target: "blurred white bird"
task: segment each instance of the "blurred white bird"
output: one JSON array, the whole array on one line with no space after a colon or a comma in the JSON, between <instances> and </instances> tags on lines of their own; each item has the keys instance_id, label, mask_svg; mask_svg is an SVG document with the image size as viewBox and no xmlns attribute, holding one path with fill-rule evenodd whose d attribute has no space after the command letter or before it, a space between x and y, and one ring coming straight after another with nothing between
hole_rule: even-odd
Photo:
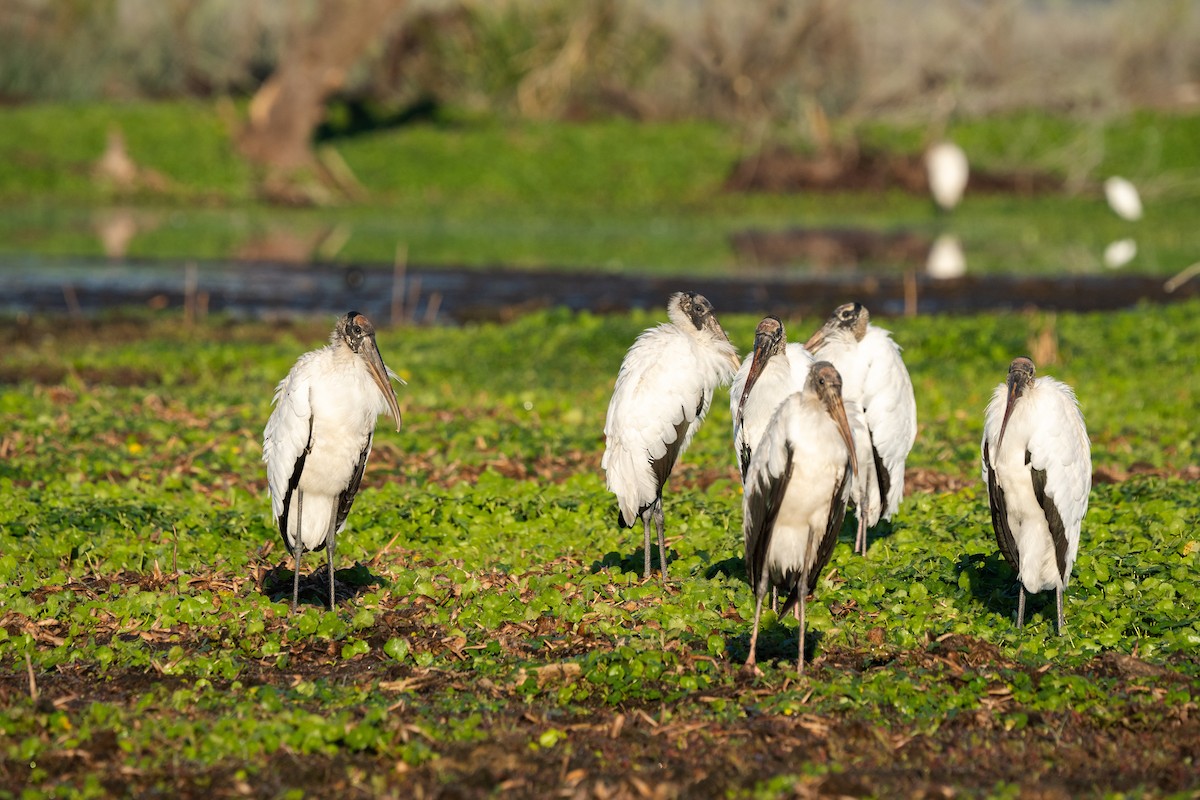
<instances>
[{"instance_id":1,"label":"blurred white bird","mask_svg":"<svg viewBox=\"0 0 1200 800\"><path fill-rule=\"evenodd\" d=\"M840 373L843 381L843 398L861 406L866 420L879 502L856 508L858 527L855 551L866 553L867 533L881 519L890 519L897 509L903 496L905 461L914 444L917 430L916 407L912 384L897 345L887 330L870 324L870 313L860 303L847 303L837 308L822 327L811 336L805 347L816 358L831 361Z\"/></svg>"},{"instance_id":2,"label":"blurred white bird","mask_svg":"<svg viewBox=\"0 0 1200 800\"><path fill-rule=\"evenodd\" d=\"M966 154L958 145L947 141L939 141L928 148L924 158L928 184L932 197L939 208L944 211L952 210L961 201L969 179L969 166Z\"/></svg>"},{"instance_id":3,"label":"blurred white bird","mask_svg":"<svg viewBox=\"0 0 1200 800\"><path fill-rule=\"evenodd\" d=\"M1137 254L1137 242L1131 238L1124 238L1110 243L1106 248L1103 255L1104 265L1110 269L1117 269L1124 266L1133 260Z\"/></svg>"},{"instance_id":4,"label":"blurred white bird","mask_svg":"<svg viewBox=\"0 0 1200 800\"><path fill-rule=\"evenodd\" d=\"M644 331L627 352L620 368L605 423L606 449L602 461L608 489L616 495L619 507L618 522L623 527L632 527L640 516L644 527L644 577L649 577L651 566L651 521L656 526L663 580L667 577L662 490L678 458L687 448L710 407L715 388L729 381L740 364L736 353L706 297L690 292L673 294L667 305L670 322Z\"/></svg>"},{"instance_id":5,"label":"blurred white bird","mask_svg":"<svg viewBox=\"0 0 1200 800\"><path fill-rule=\"evenodd\" d=\"M276 389L273 410L264 430L263 459L266 463L273 517L296 565L293 581L293 612L299 602L299 564L304 552L327 548L330 609L335 607L334 556L336 536L343 528L359 488L371 447L377 416L390 413L400 430L401 414L389 379L395 376L387 369L377 348L374 327L366 317L353 311L339 318L328 346L302 355Z\"/></svg>"},{"instance_id":6,"label":"blurred white bird","mask_svg":"<svg viewBox=\"0 0 1200 800\"><path fill-rule=\"evenodd\" d=\"M1031 359L1021 356L1011 362L1006 383L997 387L986 409L984 431L981 445L983 482L987 485L993 526L1000 551L1017 574L1019 589L1017 627L1023 626L1026 594L1052 589L1056 592L1057 628L1060 635L1065 628L1063 595L1078 553L1081 523L1087 509L1091 483L1090 443L1074 392L1068 385L1049 377L1034 378L1035 366Z\"/></svg>"},{"instance_id":7,"label":"blurred white bird","mask_svg":"<svg viewBox=\"0 0 1200 800\"><path fill-rule=\"evenodd\" d=\"M1104 186L1105 197L1110 207L1117 215L1126 220L1133 221L1139 220L1143 215L1143 209L1138 190L1129 180L1118 176L1112 176L1105 181Z\"/></svg>"},{"instance_id":8,"label":"blurred white bird","mask_svg":"<svg viewBox=\"0 0 1200 800\"><path fill-rule=\"evenodd\" d=\"M794 608L799 625L798 670L803 674L807 595L815 590L820 573L830 560L842 524L857 464L851 432L841 398L842 381L836 369L829 362L817 362L810 367L803 391L788 395L776 410L752 456L746 477L743 501L743 529L746 569L755 597L755 615L745 668L755 669L757 639L764 596L772 586L780 588L786 597L782 614Z\"/></svg>"}]
</instances>

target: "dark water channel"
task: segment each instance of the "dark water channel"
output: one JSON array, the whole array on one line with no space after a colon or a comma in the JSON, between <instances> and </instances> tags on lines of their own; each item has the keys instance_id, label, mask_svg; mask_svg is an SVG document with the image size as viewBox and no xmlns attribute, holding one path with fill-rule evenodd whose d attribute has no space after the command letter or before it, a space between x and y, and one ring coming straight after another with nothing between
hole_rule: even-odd
<instances>
[{"instance_id":1,"label":"dark water channel","mask_svg":"<svg viewBox=\"0 0 1200 800\"><path fill-rule=\"evenodd\" d=\"M502 320L533 309L559 307L600 313L661 307L670 293L684 289L705 293L720 311L787 315L822 314L852 298L885 315L908 313L959 313L1031 307L1053 310L1107 310L1125 308L1141 301L1168 302L1200 294L1200 278L1168 290L1163 277L1127 274L1038 276L968 275L940 279L918 270L866 273L857 271L791 275L754 273L741 277L638 276L579 271L409 266L403 273L386 266L304 265L256 262L163 262L55 260L40 258L25 260L8 258L0 264L0 314L96 315L119 308L181 309L197 315L217 312L261 318L333 314L354 308L380 321L462 323L477 320Z\"/></svg>"}]
</instances>

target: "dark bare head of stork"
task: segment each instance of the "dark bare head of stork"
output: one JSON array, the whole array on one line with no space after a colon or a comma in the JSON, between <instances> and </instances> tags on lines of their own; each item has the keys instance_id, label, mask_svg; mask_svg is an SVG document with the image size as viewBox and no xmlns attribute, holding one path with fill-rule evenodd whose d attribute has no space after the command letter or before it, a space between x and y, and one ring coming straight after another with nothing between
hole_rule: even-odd
<instances>
[{"instance_id":1,"label":"dark bare head of stork","mask_svg":"<svg viewBox=\"0 0 1200 800\"><path fill-rule=\"evenodd\" d=\"M1007 403L996 445L996 455L999 454L1008 422L1016 403L1023 395L1026 389L1032 384L1035 373L1035 364L1029 357L1017 357L1011 362L1006 382L1007 386Z\"/></svg>"},{"instance_id":2,"label":"dark bare head of stork","mask_svg":"<svg viewBox=\"0 0 1200 800\"><path fill-rule=\"evenodd\" d=\"M398 432L400 429L401 415L396 396L390 380L390 373L378 351L373 324L363 315L356 311L351 311L340 318L331 336L331 342L336 345L344 345L356 356L362 359L373 380L385 398L390 412L396 422Z\"/></svg>"},{"instance_id":3,"label":"dark bare head of stork","mask_svg":"<svg viewBox=\"0 0 1200 800\"><path fill-rule=\"evenodd\" d=\"M771 358L785 351L787 342L783 323L777 317L767 316L761 320L756 329L751 363L739 404L737 419L741 420L744 407L754 384Z\"/></svg>"},{"instance_id":4,"label":"dark bare head of stork","mask_svg":"<svg viewBox=\"0 0 1200 800\"><path fill-rule=\"evenodd\" d=\"M814 392L824 405L839 430L848 450L853 474L857 476L857 458L851 430L842 400L842 379L840 374L830 362L822 361L812 364L806 380L806 390Z\"/></svg>"},{"instance_id":5,"label":"dark bare head of stork","mask_svg":"<svg viewBox=\"0 0 1200 800\"><path fill-rule=\"evenodd\" d=\"M680 292L671 296L668 305L668 315L674 324L686 330L689 326L696 330L728 341L728 337L716 318L712 305L704 296L694 292Z\"/></svg>"},{"instance_id":6,"label":"dark bare head of stork","mask_svg":"<svg viewBox=\"0 0 1200 800\"><path fill-rule=\"evenodd\" d=\"M830 338L851 338L855 341L861 341L866 334L871 317L865 306L855 301L839 306L822 326L810 338L804 347L810 352L815 352Z\"/></svg>"},{"instance_id":7,"label":"dark bare head of stork","mask_svg":"<svg viewBox=\"0 0 1200 800\"><path fill-rule=\"evenodd\" d=\"M712 305L704 296L694 292L680 292L671 296L668 302L668 315L672 323L678 328L686 332L693 332L697 335L728 345L730 340L716 318ZM732 351L730 358L735 370L740 366L736 353Z\"/></svg>"}]
</instances>

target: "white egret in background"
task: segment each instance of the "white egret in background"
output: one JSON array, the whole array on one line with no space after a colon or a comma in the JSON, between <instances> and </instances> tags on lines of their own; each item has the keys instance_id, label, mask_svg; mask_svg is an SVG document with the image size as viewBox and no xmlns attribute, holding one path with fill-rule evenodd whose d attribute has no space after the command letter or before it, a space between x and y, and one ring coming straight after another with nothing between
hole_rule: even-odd
<instances>
[{"instance_id":1,"label":"white egret in background","mask_svg":"<svg viewBox=\"0 0 1200 800\"><path fill-rule=\"evenodd\" d=\"M1111 176L1104 183L1104 191L1106 199L1110 207L1117 215L1126 220L1133 221L1139 220L1143 215L1142 203L1137 189L1129 180L1118 176Z\"/></svg>"},{"instance_id":2,"label":"white egret in background","mask_svg":"<svg viewBox=\"0 0 1200 800\"><path fill-rule=\"evenodd\" d=\"M1137 242L1131 238L1124 238L1110 243L1106 248L1103 255L1103 263L1110 269L1118 269L1128 264L1137 256Z\"/></svg>"},{"instance_id":3,"label":"white egret in background","mask_svg":"<svg viewBox=\"0 0 1200 800\"><path fill-rule=\"evenodd\" d=\"M715 388L729 381L740 364L735 349L719 323L707 298L689 291L675 294L668 301L669 322L644 331L629 349L621 365L605 423L606 449L602 461L608 489L615 494L619 505L618 522L623 527L632 527L640 517L644 530L645 578L651 571L651 523L656 527L662 577L667 578L662 490L678 458L685 451L710 408Z\"/></svg>"},{"instance_id":4,"label":"white egret in background","mask_svg":"<svg viewBox=\"0 0 1200 800\"><path fill-rule=\"evenodd\" d=\"M770 587L778 587L785 596L782 614L793 608L799 624L798 671L803 674L807 595L815 590L820 574L830 560L842 523L857 465L850 427L841 398L842 381L836 369L828 362L816 362L810 368L803 391L791 394L779 405L752 456L746 477L743 501L743 531L748 578L755 595L755 614L746 667L755 669L757 640L763 600Z\"/></svg>"},{"instance_id":5,"label":"white egret in background","mask_svg":"<svg viewBox=\"0 0 1200 800\"><path fill-rule=\"evenodd\" d=\"M855 550L865 554L868 530L895 513L903 496L905 461L914 444L917 430L916 407L912 384L898 347L888 330L870 324L869 311L859 303L847 303L838 307L823 326L812 335L805 346L814 357L832 362L842 376L844 399L859 404L865 416L879 501L856 509L858 528Z\"/></svg>"},{"instance_id":6,"label":"white egret in background","mask_svg":"<svg viewBox=\"0 0 1200 800\"><path fill-rule=\"evenodd\" d=\"M982 444L982 477L987 486L993 526L1000 551L1017 574L1019 589L1017 627L1023 626L1026 595L1052 589L1056 592L1058 634L1065 630L1064 594L1078 551L1081 523L1087 509L1091 482L1090 445L1083 418L1072 388L1050 377L1034 378L1035 364L1027 357L1013 359L1006 382L997 387L986 409Z\"/></svg>"},{"instance_id":7,"label":"white egret in background","mask_svg":"<svg viewBox=\"0 0 1200 800\"><path fill-rule=\"evenodd\" d=\"M956 207L962 198L969 179L969 166L966 154L958 145L947 141L940 141L929 147L924 156L927 180L932 197L939 208L944 211L949 211Z\"/></svg>"},{"instance_id":8,"label":"white egret in background","mask_svg":"<svg viewBox=\"0 0 1200 800\"><path fill-rule=\"evenodd\" d=\"M304 552L327 549L330 609L335 607L334 554L337 534L342 530L360 485L371 448L377 416L390 413L400 430L401 414L390 380L394 375L387 369L377 348L374 326L364 315L352 311L339 318L326 347L302 355L275 390L274 407L264 431L263 458L266 462L273 517L288 549L294 555L293 612L298 605L300 561Z\"/></svg>"}]
</instances>

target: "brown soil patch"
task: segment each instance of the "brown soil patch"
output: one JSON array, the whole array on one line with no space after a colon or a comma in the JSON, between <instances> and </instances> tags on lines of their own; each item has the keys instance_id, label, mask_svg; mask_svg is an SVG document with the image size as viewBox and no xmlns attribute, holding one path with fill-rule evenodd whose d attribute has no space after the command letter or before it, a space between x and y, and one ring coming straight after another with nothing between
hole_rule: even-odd
<instances>
[{"instance_id":1,"label":"brown soil patch","mask_svg":"<svg viewBox=\"0 0 1200 800\"><path fill-rule=\"evenodd\" d=\"M979 702L932 724L886 706L867 716L855 711L783 714L761 710L782 687L748 677L729 659L714 662L735 678L677 702L639 701L610 705L592 700L567 711L552 700L556 686L580 679L576 660L595 650L613 648L610 637L548 615L489 631L505 658L530 665L515 678L482 678L469 667L470 652L482 645L430 620L432 607L462 601L446 578L443 597L392 597L383 589L372 627L362 633L372 649L358 658L341 658L339 641L301 637L288 644L288 666L280 668L273 658L242 657L237 681L244 687L269 685L285 691L303 679L364 688L395 697L382 724L402 743L418 737L434 757L414 765L375 752L348 750L302 755L284 748L251 764L150 758L158 767L133 770L115 732L99 729L73 745L52 745L37 758L59 786L81 786L94 775L110 793L137 796L167 793L182 798L273 797L299 785L311 796L506 797L658 798L723 796L780 775L797 775L805 761L834 771L795 779L783 796L869 796L952 797L986 792L1003 783L1042 797L1098 796L1105 792L1180 793L1200 787L1194 766L1200 756L1199 657L1181 653L1161 664L1110 651L1074 667L1051 670L1026 666L1002 649L972 636L949 634L909 650L893 650L870 638L860 647L818 648L805 680L814 683L848 673L868 679L881 670L899 670L932 687L983 679ZM126 621L100 615L92 629L97 643L134 636L154 652L153 667L98 671L93 665L68 662L36 677L38 714L84 715L94 701L134 709L147 692L190 688L192 679L161 672L172 646L199 653L211 649L210 631L180 626L170 631L126 629ZM1017 676L1035 689L1063 673L1105 680L1114 697L1124 698L1132 712L1118 719L1086 709L1048 712L1021 706L1011 691ZM64 590L97 600L118 587L171 592L179 577L156 571L98 576L37 590L33 600ZM458 742L428 736L428 726L451 723L440 708L456 695L488 701L475 738ZM30 635L40 647L61 647L68 622L34 620L10 611L0 621L9 636ZM222 594L256 591L271 573L268 563L258 562L251 578L214 573L193 576L188 588ZM430 652L451 667L425 668L385 657L382 645L394 636L410 641L413 653ZM32 692L28 675L20 667L0 672L0 706L11 708ZM9 752L0 755L0 786L23 787L31 766ZM669 636L663 641L686 671L710 657ZM520 586L510 574L496 571L475 574L483 587ZM550 748L530 746L551 728L566 733L566 741ZM270 632L286 632L287 617L270 613L262 620ZM223 711L196 707L187 715L218 722ZM422 562L419 553L396 551L399 563ZM295 700L312 713L323 713L320 701ZM524 675L536 678L538 693L523 692ZM215 691L233 690L230 682L213 679Z\"/></svg>"},{"instance_id":2,"label":"brown soil patch","mask_svg":"<svg viewBox=\"0 0 1200 800\"><path fill-rule=\"evenodd\" d=\"M819 274L842 268L854 268L864 265L923 266L932 245L931 239L908 231L880 232L863 229L831 229L791 229L779 231L747 230L732 234L731 242L739 263L769 267L794 264L802 264Z\"/></svg>"},{"instance_id":3,"label":"brown soil patch","mask_svg":"<svg viewBox=\"0 0 1200 800\"><path fill-rule=\"evenodd\" d=\"M816 154L803 153L778 145L746 158L736 164L724 187L727 191L742 192L884 191L897 189L915 194L928 195L928 186L922 155L889 153L855 147L832 148ZM1045 173L1025 172L997 173L972 168L967 192L1011 193L1025 196L1063 191L1063 180Z\"/></svg>"},{"instance_id":4,"label":"brown soil patch","mask_svg":"<svg viewBox=\"0 0 1200 800\"><path fill-rule=\"evenodd\" d=\"M370 634L372 653L349 661L338 658L336 643L308 642L293 646L287 670L250 659L238 679L244 686L271 685L284 690L301 679L370 686L398 697L386 722L401 741L420 736L438 697L462 692L494 699L496 710L484 715L477 741L428 741L436 756L416 766L366 751L303 755L284 749L259 760L245 776L240 761L205 766L179 758L162 769L132 770L115 734L102 732L72 748L51 749L37 759L59 784L80 786L93 775L112 793L140 796L168 790L180 799L276 795L300 785L312 796L371 797L380 792L419 798L532 797L637 798L716 797L780 775L797 775L803 761L840 770L827 775L797 778L784 792L789 797L852 796L952 797L975 794L1005 782L1032 796L1059 798L1097 796L1105 792L1180 793L1200 786L1193 764L1200 755L1200 722L1194 702L1169 704L1154 699L1173 687L1195 690L1194 682L1168 668L1125 655L1105 653L1074 671L1115 680L1114 694L1147 696L1144 715L1116 721L1077 711L1028 712L1026 725L1014 729L1009 722L1020 709L1003 680L995 680L978 707L944 719L933 731L893 710L875 725L854 714L777 714L754 711L756 701L768 699L778 688L745 677L667 712L657 704L600 705L573 713L468 673L400 665L381 656L378 647L391 636L406 636L423 647L451 653L464 644L409 612L381 612ZM899 669L945 683L1002 669L1025 673L1036 687L1047 672L1026 669L986 642L954 634L918 650L882 653L839 648L818 654L806 680L817 682L833 671L869 674L879 669ZM191 680L131 669L96 675L88 668L69 664L38 678L40 713L82 713L93 700L133 707L148 690L189 687ZM9 705L28 691L27 677L16 669L0 675L0 702ZM30 765L0 756L0 778L7 787L21 787ZM540 628L497 631L505 650L522 651ZM566 732L568 743L546 749L529 746L550 728ZM717 702L743 707L744 714L712 716L704 709ZM206 647L204 640L184 634L184 649ZM561 669L544 677L549 684L573 677ZM559 661L579 653L555 653Z\"/></svg>"}]
</instances>

